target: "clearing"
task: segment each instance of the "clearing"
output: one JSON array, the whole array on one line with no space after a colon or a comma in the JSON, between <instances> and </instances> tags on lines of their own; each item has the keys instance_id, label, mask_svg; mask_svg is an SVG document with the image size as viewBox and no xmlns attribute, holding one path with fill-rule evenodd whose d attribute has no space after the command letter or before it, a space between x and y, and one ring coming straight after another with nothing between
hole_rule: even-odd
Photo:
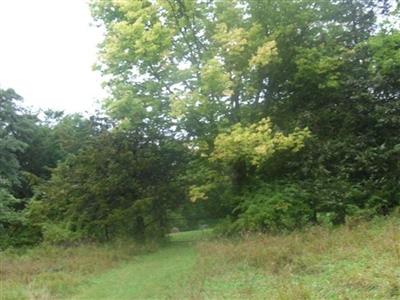
<instances>
[{"instance_id":1,"label":"clearing","mask_svg":"<svg viewBox=\"0 0 400 300\"><path fill-rule=\"evenodd\" d=\"M211 231L203 230L173 234L171 244L156 252L136 257L129 263L121 267L94 278L87 286L82 287L82 291L71 299L116 299L120 300L129 299L157 299L174 298L175 290L185 288L181 285L192 270L196 262L196 251L194 245L197 241L208 235Z\"/></svg>"},{"instance_id":2,"label":"clearing","mask_svg":"<svg viewBox=\"0 0 400 300\"><path fill-rule=\"evenodd\" d=\"M400 218L398 214L388 218L377 218L368 222L331 228L313 227L289 234L273 235L262 234L245 236L240 239L209 238L211 231L182 232L172 235L171 242L159 248L142 249L137 245L119 247L115 245L99 246L84 246L76 248L38 248L24 254L1 254L2 266L0 274L0 300L41 299L97 300L169 299L291 299L400 299Z\"/></svg>"}]
</instances>

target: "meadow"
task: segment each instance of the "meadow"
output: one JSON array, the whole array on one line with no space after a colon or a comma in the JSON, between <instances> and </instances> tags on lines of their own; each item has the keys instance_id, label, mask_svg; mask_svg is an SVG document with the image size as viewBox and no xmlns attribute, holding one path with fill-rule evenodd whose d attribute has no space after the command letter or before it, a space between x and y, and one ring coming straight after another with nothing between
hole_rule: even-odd
<instances>
[{"instance_id":1,"label":"meadow","mask_svg":"<svg viewBox=\"0 0 400 300\"><path fill-rule=\"evenodd\" d=\"M333 229L318 227L312 227L306 230L285 235L272 236L266 235L246 236L237 241L227 240L220 240L198 243L198 259L195 270L185 289L184 299L379 299L400 299L400 219L393 217L387 220L380 219L355 225L348 225Z\"/></svg>"},{"instance_id":2,"label":"meadow","mask_svg":"<svg viewBox=\"0 0 400 300\"><path fill-rule=\"evenodd\" d=\"M169 242L163 245L138 246L132 243L117 243L104 246L86 245L70 248L42 246L21 253L10 251L1 253L1 300L22 299L400 299L400 217L393 216L389 218L377 218L371 221L344 225L336 228L314 227L288 234L272 235L264 234L244 235L239 238L229 239L213 235L210 230L177 233L172 235Z\"/></svg>"},{"instance_id":3,"label":"meadow","mask_svg":"<svg viewBox=\"0 0 400 300\"><path fill-rule=\"evenodd\" d=\"M86 64L75 56L80 51L52 51L54 44L80 45L79 33L87 32L75 17L76 11L53 6L49 1L42 7L34 5L29 13L36 16L44 12L48 18L23 19L18 8L11 14L5 33L34 47L18 47L9 52L18 54L12 64L24 68L14 74L28 74L27 89L11 78L0 78L0 300L115 299L400 299L400 25L400 0L93 0L87 1L87 23L100 30L97 51L85 52L84 58L98 74L92 85L102 87L102 96L87 97L91 84L76 85L70 80L63 80L66 71L58 62ZM75 12L70 23L62 21L62 28L57 29L58 13ZM33 85L46 101L31 102L30 89ZM35 31L34 44L26 33L37 21L45 27ZM51 68L45 69L46 61L36 56L47 52ZM96 100L96 105L84 110L84 99ZM20 60L26 56L27 60L40 63L32 68ZM67 91L73 91L73 98L61 102ZM9 41L0 51L16 45ZM215 226L213 230L190 230ZM65 106L75 101L76 107ZM77 38L73 43L67 37Z\"/></svg>"},{"instance_id":4,"label":"meadow","mask_svg":"<svg viewBox=\"0 0 400 300\"><path fill-rule=\"evenodd\" d=\"M84 285L90 277L107 271L127 261L131 261L134 256L144 252L148 253L155 250L157 246L150 244L143 246L139 246L131 242L117 242L106 245L87 244L74 247L65 247L49 245L41 245L31 249L10 249L0 253L0 300L38 299L65 299L75 292L77 286Z\"/></svg>"}]
</instances>

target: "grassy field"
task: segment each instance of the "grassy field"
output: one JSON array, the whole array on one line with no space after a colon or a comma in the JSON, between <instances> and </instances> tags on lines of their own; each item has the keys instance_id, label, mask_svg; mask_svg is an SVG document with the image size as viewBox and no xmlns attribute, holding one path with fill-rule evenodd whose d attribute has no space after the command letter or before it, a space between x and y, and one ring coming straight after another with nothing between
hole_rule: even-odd
<instances>
[{"instance_id":1,"label":"grassy field","mask_svg":"<svg viewBox=\"0 0 400 300\"><path fill-rule=\"evenodd\" d=\"M75 292L78 286L85 285L90 278L116 267L128 261L132 261L133 257L146 252L152 252L157 250L156 245L137 246L133 243L121 242L116 242L105 246L93 245L84 245L76 247L67 248L44 245L32 249L24 250L11 250L4 252L0 252L0 300L47 299L65 299Z\"/></svg>"},{"instance_id":2,"label":"grassy field","mask_svg":"<svg viewBox=\"0 0 400 300\"><path fill-rule=\"evenodd\" d=\"M94 279L89 286L82 287L82 291L71 299L108 299L112 300L133 299L171 299L181 298L181 292L175 292L185 290L185 279L191 276L196 265L197 252L195 246L196 242L207 239L211 232L208 230L198 231L183 232L171 235L171 244L154 253L138 257L130 263Z\"/></svg>"},{"instance_id":3,"label":"grassy field","mask_svg":"<svg viewBox=\"0 0 400 300\"><path fill-rule=\"evenodd\" d=\"M400 217L392 217L351 226L345 226L334 229L316 227L300 232L280 236L260 235L245 236L236 240L226 240L219 238L209 238L210 231L180 233L173 235L170 243L157 250L141 254L145 249L126 245L118 247L88 247L52 250L39 248L23 255L2 253L0 299L178 299L400 299Z\"/></svg>"},{"instance_id":4,"label":"grassy field","mask_svg":"<svg viewBox=\"0 0 400 300\"><path fill-rule=\"evenodd\" d=\"M175 298L192 299L362 299L400 299L400 217L393 217L386 220L378 220L353 226L345 226L331 230L318 227L311 228L303 232L294 233L284 236L274 236L262 235L244 237L241 241L221 240L198 243L197 247L198 257L194 271L185 284L186 289L178 291Z\"/></svg>"}]
</instances>

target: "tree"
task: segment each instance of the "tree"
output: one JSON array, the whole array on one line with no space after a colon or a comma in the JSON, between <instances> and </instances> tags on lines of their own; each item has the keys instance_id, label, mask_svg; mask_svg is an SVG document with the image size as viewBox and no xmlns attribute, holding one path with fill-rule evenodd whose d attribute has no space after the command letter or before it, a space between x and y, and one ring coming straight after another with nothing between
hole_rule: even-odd
<instances>
[{"instance_id":1,"label":"tree","mask_svg":"<svg viewBox=\"0 0 400 300\"><path fill-rule=\"evenodd\" d=\"M24 151L27 145L22 139L22 137L28 135L30 131L29 126L25 126L28 121L24 114L25 112L19 104L21 97L12 90L0 90L0 184L3 186L8 186L19 183L20 177L19 171L20 167L17 156L20 153Z\"/></svg>"},{"instance_id":2,"label":"tree","mask_svg":"<svg viewBox=\"0 0 400 300\"><path fill-rule=\"evenodd\" d=\"M398 129L390 114L395 112L398 87L395 74L397 51L396 33L392 30L393 37L374 37L378 31L378 20L388 15L392 9L389 1L372 0L292 1L259 1L255 0L219 1L187 0L129 1L97 0L92 3L94 17L106 31L106 37L100 48L99 70L110 79L106 83L112 95L106 106L112 115L131 128L157 128L159 133L173 135L187 143L195 158L193 164L204 176L189 168L189 182L194 179L204 182L191 190L195 197L204 197L204 192L196 188L208 184L203 178L212 178L220 190L225 178L211 167L213 163L203 157L214 154L223 132L252 126L264 118L270 118L281 133L290 133L296 128L309 128L313 136L302 151L291 157L283 153L267 166L257 171L257 180L269 185L281 180L288 182L303 182L305 194L310 195L314 222L320 213L332 214L335 223L343 222L349 208L353 205L363 209L376 205L375 199L385 199L382 211L386 211L396 203L393 182L386 185L391 194L385 194L376 184L385 177L395 156L397 140L386 132L388 128ZM237 161L236 177L246 178L248 166ZM217 201L230 196L220 192L211 196ZM383 38L389 44L381 48ZM392 79L384 75L391 73ZM368 191L360 195L359 190Z\"/></svg>"},{"instance_id":3,"label":"tree","mask_svg":"<svg viewBox=\"0 0 400 300\"><path fill-rule=\"evenodd\" d=\"M185 161L183 149L174 140L166 138L158 141L130 132L117 130L112 132L105 132L95 138L90 145L75 155L71 156L54 170L51 180L42 185L36 198L34 208L36 216L41 215L47 216L44 220L38 220L43 224L54 222L83 238L89 238L102 241L109 240L117 236L128 236L140 239L147 237L161 237L169 226L166 217L167 210L176 207L185 197L177 179L177 175Z\"/></svg>"},{"instance_id":4,"label":"tree","mask_svg":"<svg viewBox=\"0 0 400 300\"><path fill-rule=\"evenodd\" d=\"M22 187L23 183L23 175L21 171L22 167L18 157L27 149L26 137L30 135L32 131L32 116L27 113L20 105L21 97L11 89L5 90L0 90L0 241L1 239L0 248L4 248L10 245L21 245L23 241L19 239L18 235L24 225L24 217L20 210L24 208L25 202L15 198L16 190Z\"/></svg>"}]
</instances>

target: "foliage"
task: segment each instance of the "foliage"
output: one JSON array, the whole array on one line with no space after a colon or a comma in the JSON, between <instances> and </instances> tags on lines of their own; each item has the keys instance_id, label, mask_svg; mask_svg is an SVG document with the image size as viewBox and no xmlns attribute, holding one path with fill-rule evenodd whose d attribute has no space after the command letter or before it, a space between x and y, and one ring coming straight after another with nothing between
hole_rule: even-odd
<instances>
[{"instance_id":1,"label":"foliage","mask_svg":"<svg viewBox=\"0 0 400 300\"><path fill-rule=\"evenodd\" d=\"M219 228L219 233L230 234L237 232L274 232L289 231L303 227L311 222L313 215L313 211L311 207L310 198L309 194L303 189L293 184L276 184L275 186L267 185L255 190L249 191L243 194L238 201L239 205L235 210L238 216L237 219L230 223L226 223Z\"/></svg>"},{"instance_id":2,"label":"foliage","mask_svg":"<svg viewBox=\"0 0 400 300\"><path fill-rule=\"evenodd\" d=\"M20 246L26 240L26 236L21 235L21 231L24 226L25 220L20 208L24 206L24 201L16 197L16 191L23 183L23 174L21 169L23 168L23 162L19 160L19 156L28 148L27 137L31 134L33 121L31 116L20 106L21 97L12 90L0 90L0 250L11 245L16 246Z\"/></svg>"},{"instance_id":3,"label":"foliage","mask_svg":"<svg viewBox=\"0 0 400 300\"><path fill-rule=\"evenodd\" d=\"M106 103L109 110L122 123L142 127L145 119L147 130L158 124L159 131L170 132L174 127L176 136L187 143L194 157L186 172L185 180L192 200L205 202L212 214L216 212L238 218L235 207L257 197L249 194L239 199L235 195L261 182L268 185L280 180L289 185L304 184L313 210L311 221L316 223L318 214L330 214L333 223L342 223L353 206L362 209L376 209L377 213L386 213L398 204L397 192L394 183L397 179L395 160L398 142L394 132L399 128L394 114L397 110L398 84L396 80L398 32L386 22L384 32L377 34L378 19L385 19L394 9L388 1L252 1L102 1L92 2L93 14L99 25L106 29L106 38L100 48L99 70L110 78L107 82L113 97ZM378 209L372 208L370 199L381 199Z\"/></svg>"},{"instance_id":4,"label":"foliage","mask_svg":"<svg viewBox=\"0 0 400 300\"><path fill-rule=\"evenodd\" d=\"M84 238L100 240L108 240L116 236L122 235L133 236L142 240L146 235L154 238L161 235L167 228L166 211L184 199L178 182L174 181L175 173L179 171L183 162L182 149L171 140L166 139L157 144L140 136L118 131L113 133L106 132L93 141L90 147L84 149L75 156L71 156L54 170L51 180L44 184L39 190L37 200L43 208L42 212L47 216L48 220L43 220L42 223L63 221L65 225L65 230L74 232ZM164 178L171 178L167 182Z\"/></svg>"},{"instance_id":5,"label":"foliage","mask_svg":"<svg viewBox=\"0 0 400 300\"><path fill-rule=\"evenodd\" d=\"M288 158L302 149L306 140L310 137L310 133L307 129L301 130L296 128L294 132L286 135L274 129L269 119L263 119L257 123L246 126L239 124L234 125L227 133L221 133L216 137L213 150L209 157L208 171L200 170L198 177L203 176L203 180L192 186L190 190L191 201L206 201L211 198L213 202L218 199L231 209L228 215L233 215L239 219L233 222L233 226L228 226L227 231L264 230L292 229L303 226L310 220L311 211L307 197L301 197L300 189L296 189L301 201L296 200L289 186L278 185L277 189L265 186L257 190L258 177L263 174L277 157L286 154ZM225 193L220 192L225 189Z\"/></svg>"},{"instance_id":6,"label":"foliage","mask_svg":"<svg viewBox=\"0 0 400 300\"><path fill-rule=\"evenodd\" d=\"M20 164L17 157L18 153L23 152L27 145L22 138L29 134L30 130L26 125L29 120L26 116L24 110L18 103L22 98L12 90L8 90L0 90L0 183L2 187L8 185L18 184L20 180L20 174L19 172Z\"/></svg>"},{"instance_id":7,"label":"foliage","mask_svg":"<svg viewBox=\"0 0 400 300\"><path fill-rule=\"evenodd\" d=\"M80 238L79 233L71 231L66 224L49 223L45 223L42 228L43 240L46 243L57 245L71 246L78 242Z\"/></svg>"},{"instance_id":8,"label":"foliage","mask_svg":"<svg viewBox=\"0 0 400 300\"><path fill-rule=\"evenodd\" d=\"M17 228L23 223L24 219L21 213L17 212L15 208L18 204L18 200L13 197L6 189L0 187L0 250L10 245L16 244L12 237L15 233Z\"/></svg>"},{"instance_id":9,"label":"foliage","mask_svg":"<svg viewBox=\"0 0 400 300\"><path fill-rule=\"evenodd\" d=\"M286 136L280 132L273 132L273 127L270 119L261 119L263 120L244 128L240 123L232 126L230 132L226 133L222 133L217 136L214 143L214 149L211 155L211 159L215 161L222 161L229 164L233 164L238 161L243 160L249 164L257 167L273 156L277 152L285 150L289 150L295 152L299 151L304 145L304 140L311 135L307 129L303 130L297 129L292 133Z\"/></svg>"},{"instance_id":10,"label":"foliage","mask_svg":"<svg viewBox=\"0 0 400 300\"><path fill-rule=\"evenodd\" d=\"M96 24L105 30L104 40L99 46L99 59L96 67L104 77L109 96L104 101L104 110L91 116L51 111L34 113L22 107L21 97L12 90L0 90L0 198L2 230L8 241L11 233L22 241L84 239L109 240L117 236L162 237L177 220L173 218L182 217L181 227L193 228L198 220L229 218L236 230L290 230L310 223L327 222L337 225L357 215L388 214L400 204L399 174L400 128L399 107L400 35L396 23L400 10L392 0L308 0L290 1L268 0L92 0L91 7Z\"/></svg>"}]
</instances>

